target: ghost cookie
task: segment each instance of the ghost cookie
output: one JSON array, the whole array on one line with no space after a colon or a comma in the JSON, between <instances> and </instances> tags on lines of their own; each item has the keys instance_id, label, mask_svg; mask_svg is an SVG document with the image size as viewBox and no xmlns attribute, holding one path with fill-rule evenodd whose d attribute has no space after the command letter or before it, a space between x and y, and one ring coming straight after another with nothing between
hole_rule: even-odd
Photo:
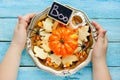
<instances>
[{"instance_id":1,"label":"ghost cookie","mask_svg":"<svg viewBox=\"0 0 120 80\"><path fill-rule=\"evenodd\" d=\"M34 46L35 57L37 57L41 59L45 59L49 56L48 53L44 52L43 49L39 48L38 46Z\"/></svg>"}]
</instances>

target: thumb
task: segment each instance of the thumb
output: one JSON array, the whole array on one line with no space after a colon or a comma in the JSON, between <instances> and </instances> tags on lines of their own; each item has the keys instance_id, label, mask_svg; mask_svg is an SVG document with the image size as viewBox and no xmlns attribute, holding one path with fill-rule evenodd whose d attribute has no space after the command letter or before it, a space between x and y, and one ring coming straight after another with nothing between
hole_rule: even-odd
<instances>
[{"instance_id":1,"label":"thumb","mask_svg":"<svg viewBox=\"0 0 120 80\"><path fill-rule=\"evenodd\" d=\"M18 27L21 28L26 28L27 27L27 23L22 16L18 16Z\"/></svg>"},{"instance_id":2,"label":"thumb","mask_svg":"<svg viewBox=\"0 0 120 80\"><path fill-rule=\"evenodd\" d=\"M105 41L106 32L107 31L103 30L101 32L100 30L98 37L97 42L100 46L102 42L103 44Z\"/></svg>"},{"instance_id":3,"label":"thumb","mask_svg":"<svg viewBox=\"0 0 120 80\"><path fill-rule=\"evenodd\" d=\"M104 38L105 36L107 31L102 29L99 31L98 39L99 37Z\"/></svg>"}]
</instances>

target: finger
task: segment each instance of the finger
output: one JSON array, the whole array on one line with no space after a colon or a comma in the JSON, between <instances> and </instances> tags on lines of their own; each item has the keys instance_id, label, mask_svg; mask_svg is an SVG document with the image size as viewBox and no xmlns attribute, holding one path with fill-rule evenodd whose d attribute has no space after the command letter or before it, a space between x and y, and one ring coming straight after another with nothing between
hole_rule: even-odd
<instances>
[{"instance_id":1,"label":"finger","mask_svg":"<svg viewBox=\"0 0 120 80\"><path fill-rule=\"evenodd\" d=\"M100 30L105 30L101 27L102 26L97 23L98 22L93 21L92 20L92 25L95 27L98 32L100 32Z\"/></svg>"},{"instance_id":2,"label":"finger","mask_svg":"<svg viewBox=\"0 0 120 80\"><path fill-rule=\"evenodd\" d=\"M36 15L35 13L32 13L28 14L23 17L26 22L29 23L32 18Z\"/></svg>"},{"instance_id":3,"label":"finger","mask_svg":"<svg viewBox=\"0 0 120 80\"><path fill-rule=\"evenodd\" d=\"M99 33L98 37L104 38L106 34L107 31L105 30L100 30Z\"/></svg>"},{"instance_id":4,"label":"finger","mask_svg":"<svg viewBox=\"0 0 120 80\"><path fill-rule=\"evenodd\" d=\"M91 22L94 27L98 30L102 29L101 28L101 26L97 23L94 21Z\"/></svg>"},{"instance_id":5,"label":"finger","mask_svg":"<svg viewBox=\"0 0 120 80\"><path fill-rule=\"evenodd\" d=\"M107 49L108 43L108 39L106 35L105 34L104 43L104 44L106 47Z\"/></svg>"},{"instance_id":6,"label":"finger","mask_svg":"<svg viewBox=\"0 0 120 80\"><path fill-rule=\"evenodd\" d=\"M99 24L94 21L92 21L92 24L96 29L98 33L98 37L101 36L99 37L104 37L106 33L106 29L105 31Z\"/></svg>"},{"instance_id":7,"label":"finger","mask_svg":"<svg viewBox=\"0 0 120 80\"><path fill-rule=\"evenodd\" d=\"M18 16L18 28L26 28L28 24L26 22L23 18L22 16Z\"/></svg>"},{"instance_id":8,"label":"finger","mask_svg":"<svg viewBox=\"0 0 120 80\"><path fill-rule=\"evenodd\" d=\"M18 23L21 24L22 22L22 16L18 16Z\"/></svg>"},{"instance_id":9,"label":"finger","mask_svg":"<svg viewBox=\"0 0 120 80\"><path fill-rule=\"evenodd\" d=\"M106 36L106 31L101 32L98 36L97 41L99 43L103 43L105 46L106 40L107 40L105 36Z\"/></svg>"}]
</instances>

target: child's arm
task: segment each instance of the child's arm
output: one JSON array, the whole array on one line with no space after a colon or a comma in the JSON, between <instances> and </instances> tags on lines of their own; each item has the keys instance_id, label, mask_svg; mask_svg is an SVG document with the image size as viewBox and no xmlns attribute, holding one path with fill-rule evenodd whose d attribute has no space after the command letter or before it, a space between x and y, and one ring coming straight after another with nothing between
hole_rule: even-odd
<instances>
[{"instance_id":1,"label":"child's arm","mask_svg":"<svg viewBox=\"0 0 120 80\"><path fill-rule=\"evenodd\" d=\"M106 60L107 46L108 40L107 42L106 32L100 25L95 22L92 22L92 25L95 26L96 30L97 28L98 34L98 38L96 43L93 49L92 59L93 71L93 80L111 80L111 79L109 71L107 67Z\"/></svg>"},{"instance_id":2,"label":"child's arm","mask_svg":"<svg viewBox=\"0 0 120 80\"><path fill-rule=\"evenodd\" d=\"M12 41L8 50L1 64L0 65L0 80L16 80L19 66L21 55L22 52L24 48L26 41L27 35L26 31L28 24L30 20L34 15L35 14L30 14L23 17L21 16L18 17L18 22L16 27L15 28L15 29Z\"/></svg>"}]
</instances>

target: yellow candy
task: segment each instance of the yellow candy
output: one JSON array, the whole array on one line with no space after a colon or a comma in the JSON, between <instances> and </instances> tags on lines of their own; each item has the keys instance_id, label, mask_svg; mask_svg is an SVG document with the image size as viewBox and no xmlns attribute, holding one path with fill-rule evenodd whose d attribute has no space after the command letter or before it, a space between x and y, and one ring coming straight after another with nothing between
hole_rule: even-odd
<instances>
[{"instance_id":1,"label":"yellow candy","mask_svg":"<svg viewBox=\"0 0 120 80\"><path fill-rule=\"evenodd\" d=\"M39 27L42 27L43 26L42 22L39 21L38 24Z\"/></svg>"}]
</instances>

